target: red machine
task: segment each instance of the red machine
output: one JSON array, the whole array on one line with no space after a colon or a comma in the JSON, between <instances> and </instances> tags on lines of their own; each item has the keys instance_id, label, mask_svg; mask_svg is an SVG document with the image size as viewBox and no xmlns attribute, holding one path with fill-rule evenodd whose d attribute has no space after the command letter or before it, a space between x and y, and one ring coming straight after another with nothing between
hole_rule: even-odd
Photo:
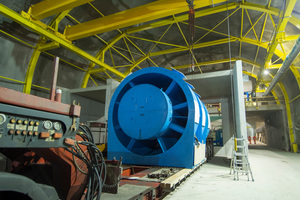
<instances>
[{"instance_id":1,"label":"red machine","mask_svg":"<svg viewBox=\"0 0 300 200\"><path fill-rule=\"evenodd\" d=\"M69 105L54 101L22 93L4 88L0 88L0 151L7 159L5 172L0 172L0 199L31 199L35 200L46 199L65 199L69 200L88 199L92 199L98 195L101 191L105 177L103 173L104 160L100 151L95 150L95 146L92 142L92 137L88 131L88 127L79 126L80 106L76 105Z\"/></svg>"}]
</instances>

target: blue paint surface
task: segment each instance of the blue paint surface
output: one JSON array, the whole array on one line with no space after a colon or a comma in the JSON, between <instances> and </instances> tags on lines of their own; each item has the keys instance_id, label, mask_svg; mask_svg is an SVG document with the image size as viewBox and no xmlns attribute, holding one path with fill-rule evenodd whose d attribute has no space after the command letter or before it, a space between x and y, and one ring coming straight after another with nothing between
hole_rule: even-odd
<instances>
[{"instance_id":1,"label":"blue paint surface","mask_svg":"<svg viewBox=\"0 0 300 200\"><path fill-rule=\"evenodd\" d=\"M152 67L137 71L124 79L116 90L111 100L108 115L108 159L123 157L124 164L146 165L192 168L200 163L194 163L194 146L200 143L205 143L209 130L210 123L208 113L204 105L200 100L200 96L193 92L193 86L183 81L184 75L177 71L173 71L162 68Z\"/></svg>"}]
</instances>

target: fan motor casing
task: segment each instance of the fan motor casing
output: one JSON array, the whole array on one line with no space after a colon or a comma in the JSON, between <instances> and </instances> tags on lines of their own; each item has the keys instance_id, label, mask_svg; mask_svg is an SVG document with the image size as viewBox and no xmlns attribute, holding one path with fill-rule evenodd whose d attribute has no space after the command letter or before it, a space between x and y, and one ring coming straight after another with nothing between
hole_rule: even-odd
<instances>
[{"instance_id":1,"label":"fan motor casing","mask_svg":"<svg viewBox=\"0 0 300 200\"><path fill-rule=\"evenodd\" d=\"M112 159L122 157L123 163L128 164L192 168L204 160L199 158L199 146L202 146L200 155L205 155L205 148L206 138L209 132L210 126L210 120L207 110L201 101L200 96L193 92L193 86L184 81L185 76L181 73L175 70L170 70L162 68L150 67L138 71L126 77L120 84L114 93L110 103L108 114L108 159Z\"/></svg>"}]
</instances>

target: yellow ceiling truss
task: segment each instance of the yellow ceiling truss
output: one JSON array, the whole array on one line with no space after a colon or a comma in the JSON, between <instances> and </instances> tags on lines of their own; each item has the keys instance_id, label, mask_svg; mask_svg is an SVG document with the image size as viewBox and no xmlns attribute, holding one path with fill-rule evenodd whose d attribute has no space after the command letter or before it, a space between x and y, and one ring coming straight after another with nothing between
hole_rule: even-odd
<instances>
[{"instance_id":1,"label":"yellow ceiling truss","mask_svg":"<svg viewBox=\"0 0 300 200\"><path fill-rule=\"evenodd\" d=\"M135 62L132 56L131 60L127 58L132 64L131 68L127 70L125 74L121 73L113 67L109 66L104 63L104 53L111 48L118 52L114 46L115 43L121 39L134 38L129 34L132 33L142 31L157 27L175 23L182 22L187 19L187 15L181 15L144 25L140 27L130 28L124 33L120 33L118 37L114 38L111 42L107 42L107 45L94 57L93 57L82 51L74 45L71 44L66 35L53 31L51 36L51 32L45 33L45 30L50 28L38 21L32 19L34 14L29 15L23 12L22 14L23 19L19 20L17 16L13 14L2 6L3 8L1 13L6 16L32 29L42 35L54 41L54 42L47 44L43 49L41 44L37 49L43 51L60 46L62 46L70 50L91 61L91 64L88 68L86 75L82 84L82 87L86 87L86 83L91 74L90 71L94 74L98 71L92 71L95 65L95 63L101 67L103 71L107 70L119 76L120 79L124 78L134 67L138 67L138 64L149 58L152 63L151 56L157 56L186 50L189 47L184 47L179 45L175 48L146 54L139 49L139 52L143 54L145 58L141 58ZM245 35L239 38L231 37L231 41L240 41L240 45L244 42L263 47L267 46L267 44L261 42L261 38L257 41L245 37L252 29L255 33L255 25L264 15L266 21L267 14L272 15L279 14L279 10L271 7L265 7L260 5L242 2L240 3L231 3L227 5L223 5L198 11L195 14L196 17L200 17L224 11L228 9L229 10L236 9L232 14L239 9L243 9L243 14L245 12L251 21L247 9L259 11L263 12L259 19L254 22L251 27ZM195 48L200 48L206 46L204 45L210 46L225 43L225 40L221 41L215 41L208 43L204 43L195 44ZM275 54L284 59L286 54L284 50L275 49ZM292 16L289 21L298 27L299 27L299 20ZM292 40L294 38L284 38L275 42L278 43L277 44ZM156 44L161 44L170 45L175 47L176 45L169 44L158 41L152 41ZM211 32L217 33L214 29L208 30L206 35ZM81 4L88 2L88 1L70 1L68 2L81 2ZM136 53L128 49L131 55ZM268 68L278 68L273 65ZM25 91L29 92L27 86ZM37 57L34 53L33 58ZM139 38L141 39L148 40L145 38ZM161 3L164 1L157 1ZM156 16L162 16L161 14ZM24 20L28 20L25 23ZM24 82L30 82L29 80ZM225 18L222 22L226 20ZM44 31L39 29L44 29ZM220 34L227 35L222 33ZM106 17L102 17L101 19ZM33 76L29 76L29 78Z\"/></svg>"},{"instance_id":2,"label":"yellow ceiling truss","mask_svg":"<svg viewBox=\"0 0 300 200\"><path fill-rule=\"evenodd\" d=\"M159 0L152 3L145 4L145 5L133 8L120 12L107 16L92 20L81 24L66 28L65 32L67 39L74 40L114 30L154 20L187 11L187 5L186 1L178 0ZM195 8L196 9L203 7L208 6L212 4L212 0L194 0ZM226 2L226 0L214 0L214 3L219 3Z\"/></svg>"},{"instance_id":3,"label":"yellow ceiling truss","mask_svg":"<svg viewBox=\"0 0 300 200\"><path fill-rule=\"evenodd\" d=\"M228 5L228 9L238 9L240 8L245 9L249 9L264 12L259 19L260 19L265 15L264 25L263 31L264 33L265 23L268 15L275 14L275 15L279 13L279 9L273 8L268 8L259 5L247 3L244 4L240 3L232 3ZM187 15L183 15L181 16L177 16L174 20L174 17L172 18L148 24L140 27L130 28L126 30L127 37L131 37L129 33L133 33L158 27L170 24L171 25L176 22L183 21L187 19ZM137 61L139 65L143 61L152 56L162 55L182 51L189 49L188 47L179 47L176 49L175 47L174 49L157 52L151 52L151 54L144 55L148 58L142 58ZM227 9L226 5L223 5L212 8L210 8L196 12L196 17L203 16L224 11ZM245 38L246 34L242 38L235 38L231 37L231 40L239 40L240 44L245 41L246 42L255 45L259 44L257 49L256 58L260 47L268 48L268 43L261 43L262 35L257 43L255 40ZM293 37L285 38L280 41L277 41L278 44L294 40L298 37L293 35ZM285 59L285 54L278 49L275 49L276 55L278 55L283 59ZM299 25L299 20L292 16L290 21L295 25ZM91 70L92 73L100 72L103 70ZM254 27L258 20L253 25L248 32L253 29L255 31ZM138 66L135 62L132 66L132 68ZM211 32L218 33L212 29L207 31ZM207 44L208 46L216 44L213 41L211 44ZM129 74L131 70L130 69L124 74ZM270 68L275 68L275 66L267 66ZM148 40L145 38L138 38L144 40ZM221 33L223 36L227 34ZM83 88L86 84L82 84ZM90 73L88 69L87 74ZM132 38L136 38L134 35ZM114 40L114 43L118 42ZM201 43L200 47L203 45ZM225 44L225 39L224 42Z\"/></svg>"},{"instance_id":4,"label":"yellow ceiling truss","mask_svg":"<svg viewBox=\"0 0 300 200\"><path fill-rule=\"evenodd\" d=\"M94 0L53 0L49 1L43 1L34 5L32 5L29 9L28 13L30 14L32 18L36 20L40 20L47 17L57 14L61 13L62 12L87 3Z\"/></svg>"},{"instance_id":5,"label":"yellow ceiling truss","mask_svg":"<svg viewBox=\"0 0 300 200\"><path fill-rule=\"evenodd\" d=\"M287 0L283 10L280 11L278 15L279 19L279 21L275 28L274 32L275 32L274 36L268 47L267 55L266 55L264 64L261 71L263 71L265 67L271 63L271 60L274 54L275 49L277 48L278 42L284 39L285 37L285 29L288 23L297 0Z\"/></svg>"},{"instance_id":6,"label":"yellow ceiling truss","mask_svg":"<svg viewBox=\"0 0 300 200\"><path fill-rule=\"evenodd\" d=\"M57 2L57 4L47 5L47 1L43 1L31 7L29 13L24 12L20 15L0 4L1 14L40 34L53 42L45 44L39 43L35 48L25 81L24 92L30 92L30 89L34 71L35 65L39 55L36 51L44 52L52 48L61 46L77 54L86 59L92 61L86 72L86 74L82 83L82 87L86 87L89 77L95 83L90 74L96 75L100 72L104 72L109 75L107 71L117 75L120 80L124 77L145 60L148 60L157 66L150 57L190 50L188 46L184 46L156 41L145 38L138 38L130 34L150 29L167 25L170 27L174 24L180 28L179 23L184 23L188 18L187 14L175 16L174 15L187 10L185 1L173 0L160 0L156 2L132 9L127 10L126 12L108 16L104 16L99 12L102 17L96 20L105 21L106 24L110 23L110 27L101 26L101 30L88 29L90 35L94 35L107 44L94 56L88 54L71 43L70 39L76 39L87 36L82 27L87 27L97 21L86 22L66 28L65 34L58 33L56 26L47 26L36 19L41 19L54 13L58 13L65 10L69 10L90 1L69 0L64 2ZM280 10L276 8L243 2L238 3L231 3L201 10L195 12L195 17L201 17L229 10L233 10L232 15L240 9L242 9L242 16L247 17L251 25L250 29L243 35L241 34L239 38L230 36L230 42L239 41L241 49L242 43L246 43L258 46L256 55L258 54L259 48L268 48L268 44L261 41L264 30L266 21L268 17L273 20L272 15L276 16L280 14ZM112 52L112 50L118 53L122 56L122 54L115 45L121 39L135 46L139 53L142 57L137 60L134 59L132 55L137 53L129 49L127 44L127 49L132 58L123 57L131 63L131 67L124 66L128 68L124 74L118 71L119 66L109 66L104 61L104 54L108 51ZM130 25L130 23L141 23L164 17L172 15L171 18L149 23L141 26L127 29L124 33L119 30L120 34L108 43L95 34L100 33L104 30L113 30ZM152 41L155 45L162 44L175 47L174 48L166 50L152 52L153 48L147 53L144 52L130 40L130 38ZM198 39L194 47L196 49L215 45L228 43L227 39L201 43L197 43L210 33L219 33L226 37L227 34L214 31L218 25L211 29L206 29L207 33ZM128 23L123 22L121 26L115 23L121 21L118 17L126 15L128 19L128 14L132 13L135 21ZM291 36L287 37L278 37L273 44L281 44L285 42L294 40L297 36ZM262 12L261 16L255 22L251 20L248 10L253 10ZM155 14L153 14L153 19L148 17L141 18L141 14L137 13L143 12L147 9L155 9ZM286 54L285 49L281 46L281 50L275 47L274 53L284 61ZM285 25L288 21L300 28L300 20L293 16L291 16L284 20ZM264 18L264 25L260 37L256 32L255 25ZM196 8L213 4L211 0L202 1L195 1ZM254 32L256 40L245 38L250 31ZM299 74L298 70L292 70L297 80L299 85ZM268 65L267 67L273 69L278 68L279 64ZM290 3L287 7L290 11L294 1L287 1ZM172 4L168 10L164 5L167 3ZM194 58L201 72L200 63ZM99 65L101 69L94 69L95 65ZM226 1L214 1L215 4ZM56 20L57 24L62 18ZM218 24L225 22L226 18ZM74 31L79 27L80 31ZM256 63L256 56L253 62ZM38 5L42 7L37 9ZM203 3L200 6L199 2ZM240 53L239 58L242 58ZM203 27L196 27L204 29ZM73 17L68 14L69 17Z\"/></svg>"}]
</instances>

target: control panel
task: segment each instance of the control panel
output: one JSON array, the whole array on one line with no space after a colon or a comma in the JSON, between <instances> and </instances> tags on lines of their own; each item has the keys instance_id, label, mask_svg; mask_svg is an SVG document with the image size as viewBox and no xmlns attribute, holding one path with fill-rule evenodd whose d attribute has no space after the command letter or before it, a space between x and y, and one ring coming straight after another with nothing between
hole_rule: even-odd
<instances>
[{"instance_id":1,"label":"control panel","mask_svg":"<svg viewBox=\"0 0 300 200\"><path fill-rule=\"evenodd\" d=\"M64 141L66 138L70 138L75 139L75 130L78 129L79 123L79 119L71 116L54 113L12 105L0 103L0 147L9 147L14 148L18 147L22 148L26 147L37 148L64 147L65 146Z\"/></svg>"}]
</instances>

